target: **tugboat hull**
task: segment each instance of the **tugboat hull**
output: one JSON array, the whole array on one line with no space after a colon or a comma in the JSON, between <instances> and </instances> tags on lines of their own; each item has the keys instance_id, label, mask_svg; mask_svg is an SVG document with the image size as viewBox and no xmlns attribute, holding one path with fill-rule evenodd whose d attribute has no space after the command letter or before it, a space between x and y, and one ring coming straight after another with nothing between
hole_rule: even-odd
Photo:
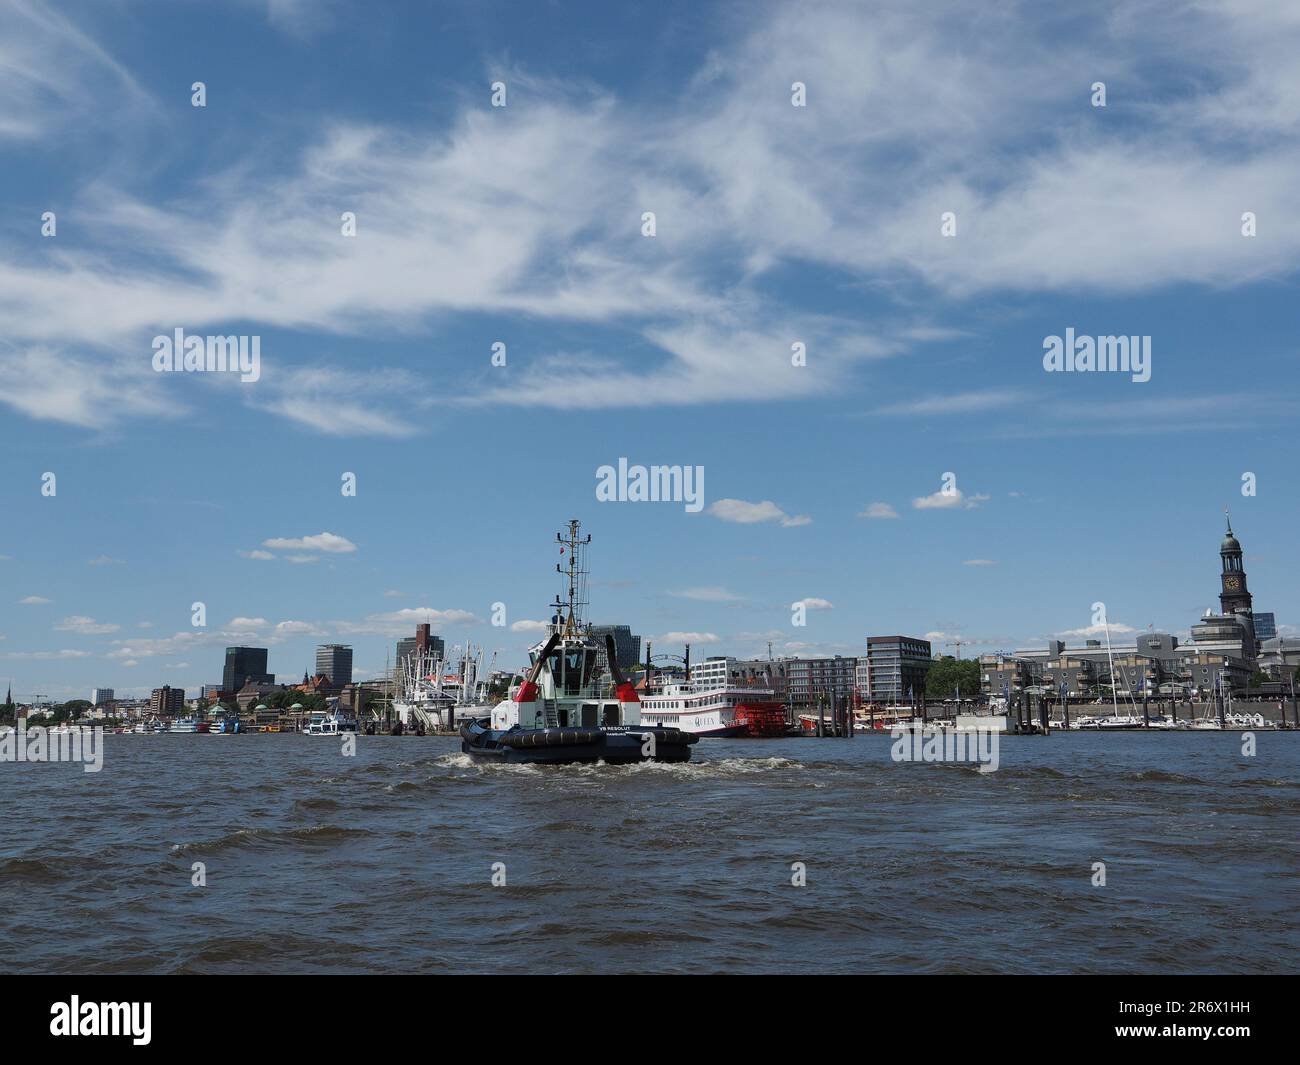
<instances>
[{"instance_id":1,"label":"tugboat hull","mask_svg":"<svg viewBox=\"0 0 1300 1065\"><path fill-rule=\"evenodd\" d=\"M690 760L690 746L698 741L698 737L674 728L636 726L491 730L488 719L477 719L464 724L460 730L463 752L481 760L517 764L561 764L584 763L628 764L646 761L683 762ZM648 740L652 735L654 741L651 749ZM653 756L644 753L653 748Z\"/></svg>"}]
</instances>

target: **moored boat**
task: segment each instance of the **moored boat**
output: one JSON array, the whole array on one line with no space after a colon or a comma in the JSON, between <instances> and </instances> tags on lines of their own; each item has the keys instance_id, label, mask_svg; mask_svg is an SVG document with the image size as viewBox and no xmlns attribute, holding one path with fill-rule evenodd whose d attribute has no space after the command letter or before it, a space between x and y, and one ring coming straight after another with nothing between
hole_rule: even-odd
<instances>
[{"instance_id":1,"label":"moored boat","mask_svg":"<svg viewBox=\"0 0 1300 1065\"><path fill-rule=\"evenodd\" d=\"M355 730L355 725L345 722L336 712L326 711L313 711L302 731L304 735L321 736L337 736L346 731Z\"/></svg>"},{"instance_id":2,"label":"moored boat","mask_svg":"<svg viewBox=\"0 0 1300 1065\"><path fill-rule=\"evenodd\" d=\"M705 689L693 681L682 683L667 683L641 698L642 723L676 728L705 737L756 737L783 736L786 731L784 706L772 698L772 691L725 686Z\"/></svg>"}]
</instances>

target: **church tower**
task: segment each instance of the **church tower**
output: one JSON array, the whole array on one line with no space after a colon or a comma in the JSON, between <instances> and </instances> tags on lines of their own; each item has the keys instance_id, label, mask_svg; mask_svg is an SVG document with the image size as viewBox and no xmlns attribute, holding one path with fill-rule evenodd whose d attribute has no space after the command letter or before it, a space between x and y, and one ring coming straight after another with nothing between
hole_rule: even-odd
<instances>
[{"instance_id":1,"label":"church tower","mask_svg":"<svg viewBox=\"0 0 1300 1065\"><path fill-rule=\"evenodd\" d=\"M1220 552L1222 565L1220 602L1222 614L1245 613L1252 613L1252 597L1247 586L1247 578L1243 566L1241 545L1233 533L1229 517L1226 534L1221 545Z\"/></svg>"}]
</instances>

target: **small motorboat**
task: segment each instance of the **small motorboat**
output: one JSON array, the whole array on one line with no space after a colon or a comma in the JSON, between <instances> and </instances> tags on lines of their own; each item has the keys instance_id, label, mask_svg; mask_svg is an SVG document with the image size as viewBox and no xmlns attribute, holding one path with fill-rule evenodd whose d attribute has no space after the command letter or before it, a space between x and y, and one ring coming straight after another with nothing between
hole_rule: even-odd
<instances>
[{"instance_id":1,"label":"small motorboat","mask_svg":"<svg viewBox=\"0 0 1300 1065\"><path fill-rule=\"evenodd\" d=\"M308 721L302 731L307 735L319 735L336 736L340 734L340 720L337 715L326 711L312 711Z\"/></svg>"}]
</instances>

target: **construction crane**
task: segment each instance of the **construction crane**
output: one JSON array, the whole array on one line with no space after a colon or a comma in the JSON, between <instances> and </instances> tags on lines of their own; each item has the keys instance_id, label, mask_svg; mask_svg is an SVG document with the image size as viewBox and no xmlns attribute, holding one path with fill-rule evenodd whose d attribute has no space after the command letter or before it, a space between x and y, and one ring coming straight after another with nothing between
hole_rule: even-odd
<instances>
[{"instance_id":1,"label":"construction crane","mask_svg":"<svg viewBox=\"0 0 1300 1065\"><path fill-rule=\"evenodd\" d=\"M949 647L955 647L957 650L956 656L960 661L961 655L961 647L964 645L969 646L971 641L964 641L959 638L955 640L945 643L944 646Z\"/></svg>"}]
</instances>

